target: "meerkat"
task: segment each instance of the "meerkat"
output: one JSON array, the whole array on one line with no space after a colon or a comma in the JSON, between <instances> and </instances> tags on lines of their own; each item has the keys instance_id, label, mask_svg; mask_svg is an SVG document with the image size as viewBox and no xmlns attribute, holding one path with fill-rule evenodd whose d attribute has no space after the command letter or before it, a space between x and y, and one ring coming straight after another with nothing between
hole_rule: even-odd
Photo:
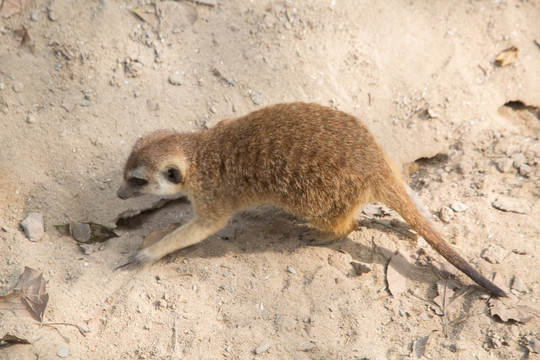
<instances>
[{"instance_id":1,"label":"meerkat","mask_svg":"<svg viewBox=\"0 0 540 360\"><path fill-rule=\"evenodd\" d=\"M364 204L377 201L394 208L407 223L449 262L495 296L506 297L506 293L482 275L445 242L414 202L411 191L395 165L390 161L367 128L355 116L316 104L290 103L270 106L236 119L222 121L212 128L195 133L179 133L167 130L158 130L139 139L135 144L125 166L123 182L116 195L123 199L150 193L160 195L184 194L190 201L194 211L194 218L156 243L136 253L127 264L141 264L154 261L172 252L198 243L225 226L234 213L242 209L261 204L275 205L309 222L316 231L316 240L326 242L341 239L357 229L357 214Z\"/></svg>"}]
</instances>

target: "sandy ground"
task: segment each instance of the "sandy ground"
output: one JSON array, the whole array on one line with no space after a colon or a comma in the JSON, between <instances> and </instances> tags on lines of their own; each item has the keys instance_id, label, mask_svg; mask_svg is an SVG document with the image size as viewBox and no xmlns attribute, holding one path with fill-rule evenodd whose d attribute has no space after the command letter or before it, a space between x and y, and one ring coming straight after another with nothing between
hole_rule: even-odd
<instances>
[{"instance_id":1,"label":"sandy ground","mask_svg":"<svg viewBox=\"0 0 540 360\"><path fill-rule=\"evenodd\" d=\"M30 1L22 13L0 20L0 296L12 290L26 266L43 272L50 298L42 322L76 324L89 331L84 335L70 325L43 326L0 309L0 337L7 333L28 339L31 344L0 347L0 359L140 359L403 359L420 356L417 340L429 336L423 357L433 359L522 359L538 357L526 347L540 336L539 315L525 323L501 321L491 315L482 289L467 292L459 309L445 318L435 313L438 279L430 260L442 258L427 247L405 279L408 290L393 297L386 288L386 265L395 251L419 246L392 228L406 228L393 211L378 220L391 228L361 217L361 227L345 239L327 246L311 246L300 241L301 221L275 209L260 208L238 214L223 231L192 248L169 255L157 263L135 270L113 271L138 249L145 234L174 222L184 223L190 214L189 204L181 200L116 225L117 216L130 209L144 209L156 199L141 198L122 202L115 195L124 162L136 137L160 127L192 132L272 103L309 100L353 113L363 120L395 161L409 172L409 182L432 214L437 229L467 259L488 277L497 272L521 303L539 313L540 157L540 44L540 4L536 1L421 2L417 1L217 1L215 7L187 2L161 1L154 7L149 1L52 1ZM72 237L60 234L53 226L70 220L94 222L114 227L121 236L110 240L90 254L84 254ZM45 235L37 242L28 241L18 224L33 210L44 215ZM500 197L518 198L526 213L497 210L492 204ZM504 68L493 63L499 53L513 45L519 49L516 60ZM31 40L15 47L13 31L24 24ZM371 264L371 272L355 277L350 261ZM160 16L144 13L149 25L132 12L157 9ZM472 282L462 274L456 275L464 291ZM455 201L466 205L465 212L447 209ZM492 244L496 257L485 255Z\"/></svg>"}]
</instances>

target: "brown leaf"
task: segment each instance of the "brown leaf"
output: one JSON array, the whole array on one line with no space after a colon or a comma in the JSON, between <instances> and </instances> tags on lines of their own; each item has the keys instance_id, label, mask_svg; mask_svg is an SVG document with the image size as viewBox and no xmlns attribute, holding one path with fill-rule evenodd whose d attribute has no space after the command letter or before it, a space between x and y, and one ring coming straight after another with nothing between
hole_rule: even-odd
<instances>
[{"instance_id":1,"label":"brown leaf","mask_svg":"<svg viewBox=\"0 0 540 360\"><path fill-rule=\"evenodd\" d=\"M179 223L173 223L162 229L159 229L149 233L144 239L142 244L141 247L143 249L152 245L157 242L176 229L182 224Z\"/></svg>"},{"instance_id":2,"label":"brown leaf","mask_svg":"<svg viewBox=\"0 0 540 360\"><path fill-rule=\"evenodd\" d=\"M448 278L456 275L458 271L456 267L446 261L442 260L441 261L441 262L434 260L431 263L436 273L437 273L444 278Z\"/></svg>"},{"instance_id":3,"label":"brown leaf","mask_svg":"<svg viewBox=\"0 0 540 360\"><path fill-rule=\"evenodd\" d=\"M501 300L497 298L491 298L489 301L491 315L498 317L501 321L505 322L514 321L524 323L529 321L535 317L533 310L529 307L525 305L512 305L508 306Z\"/></svg>"},{"instance_id":4,"label":"brown leaf","mask_svg":"<svg viewBox=\"0 0 540 360\"><path fill-rule=\"evenodd\" d=\"M439 309L436 310L437 315L448 315L456 311L463 300L455 302L455 300L463 298L458 296L454 300L455 290L460 287L458 281L451 279L446 279L438 281L437 286L439 296L433 299L434 303L438 305Z\"/></svg>"},{"instance_id":5,"label":"brown leaf","mask_svg":"<svg viewBox=\"0 0 540 360\"><path fill-rule=\"evenodd\" d=\"M21 316L32 317L24 304L24 296L22 290L16 290L0 297L0 310L9 311L13 312L17 316Z\"/></svg>"},{"instance_id":6,"label":"brown leaf","mask_svg":"<svg viewBox=\"0 0 540 360\"><path fill-rule=\"evenodd\" d=\"M0 3L0 16L3 16L4 18L8 18L14 15L21 13L26 6L28 1L29 0L5 0Z\"/></svg>"},{"instance_id":7,"label":"brown leaf","mask_svg":"<svg viewBox=\"0 0 540 360\"><path fill-rule=\"evenodd\" d=\"M34 50L34 46L32 42L28 32L25 26L21 25L22 26L18 29L14 30L14 37L10 44L11 47L15 48L28 47L28 48L33 54Z\"/></svg>"},{"instance_id":8,"label":"brown leaf","mask_svg":"<svg viewBox=\"0 0 540 360\"><path fill-rule=\"evenodd\" d=\"M513 64L517 59L518 53L518 49L515 45L511 47L506 49L499 53L495 59L495 64L501 67L505 67L505 66Z\"/></svg>"},{"instance_id":9,"label":"brown leaf","mask_svg":"<svg viewBox=\"0 0 540 360\"><path fill-rule=\"evenodd\" d=\"M394 296L406 290L406 286L405 275L409 272L411 265L415 262L418 257L418 252L411 250L400 250L397 254L393 255L388 265L387 270L387 276L388 288L391 294Z\"/></svg>"},{"instance_id":10,"label":"brown leaf","mask_svg":"<svg viewBox=\"0 0 540 360\"><path fill-rule=\"evenodd\" d=\"M24 302L33 318L41 322L42 321L42 317L48 302L49 296L46 290L46 283L42 276L42 273L26 266L24 271L17 283L14 290L22 290L24 297Z\"/></svg>"}]
</instances>

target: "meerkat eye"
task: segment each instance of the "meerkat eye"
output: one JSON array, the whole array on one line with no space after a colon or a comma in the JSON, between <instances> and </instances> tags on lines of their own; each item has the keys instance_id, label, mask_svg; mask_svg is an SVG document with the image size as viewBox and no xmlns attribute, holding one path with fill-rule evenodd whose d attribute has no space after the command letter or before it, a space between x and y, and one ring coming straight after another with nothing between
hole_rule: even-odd
<instances>
[{"instance_id":1,"label":"meerkat eye","mask_svg":"<svg viewBox=\"0 0 540 360\"><path fill-rule=\"evenodd\" d=\"M164 173L165 178L169 181L175 184L179 184L182 180L182 177L180 172L179 169L172 167L170 168L168 168Z\"/></svg>"},{"instance_id":2,"label":"meerkat eye","mask_svg":"<svg viewBox=\"0 0 540 360\"><path fill-rule=\"evenodd\" d=\"M145 186L148 182L147 180L139 178L133 177L128 180L128 181L131 186L139 188L140 187Z\"/></svg>"}]
</instances>

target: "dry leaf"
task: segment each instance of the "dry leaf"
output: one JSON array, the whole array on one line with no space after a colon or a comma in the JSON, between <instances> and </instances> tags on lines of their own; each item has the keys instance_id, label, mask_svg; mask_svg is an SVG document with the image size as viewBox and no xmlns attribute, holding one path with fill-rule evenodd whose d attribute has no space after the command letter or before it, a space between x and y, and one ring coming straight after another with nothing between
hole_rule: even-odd
<instances>
[{"instance_id":1,"label":"dry leaf","mask_svg":"<svg viewBox=\"0 0 540 360\"><path fill-rule=\"evenodd\" d=\"M29 48L29 49L33 54L34 48L34 46L32 42L28 32L25 26L22 25L19 29L14 30L14 34L15 36L13 40L11 41L10 46L14 48L20 48L25 46Z\"/></svg>"},{"instance_id":2,"label":"dry leaf","mask_svg":"<svg viewBox=\"0 0 540 360\"><path fill-rule=\"evenodd\" d=\"M0 309L11 311L17 316L23 317L30 317L41 322L49 297L46 291L46 285L41 272L25 266L25 269L14 288L12 292L0 297Z\"/></svg>"},{"instance_id":3,"label":"dry leaf","mask_svg":"<svg viewBox=\"0 0 540 360\"><path fill-rule=\"evenodd\" d=\"M4 18L8 18L14 15L21 13L26 6L28 1L29 0L2 0L0 3L0 15L4 17Z\"/></svg>"},{"instance_id":4,"label":"dry leaf","mask_svg":"<svg viewBox=\"0 0 540 360\"><path fill-rule=\"evenodd\" d=\"M516 304L518 300L515 296L513 296L505 285L502 277L496 272L493 278L493 283L501 288L508 294L508 298L490 298L488 303L490 307L490 312L492 316L497 317L503 322L514 321L524 323L531 320L535 315L532 309L525 305L518 305Z\"/></svg>"},{"instance_id":5,"label":"dry leaf","mask_svg":"<svg viewBox=\"0 0 540 360\"><path fill-rule=\"evenodd\" d=\"M520 305L508 306L503 303L503 301L497 298L491 298L489 301L491 315L498 317L501 321L505 322L514 321L524 323L534 318L534 314L533 309L525 305Z\"/></svg>"},{"instance_id":6,"label":"dry leaf","mask_svg":"<svg viewBox=\"0 0 540 360\"><path fill-rule=\"evenodd\" d=\"M42 273L26 266L23 273L15 286L15 290L22 290L24 302L33 318L41 322L46 307L48 302L49 296L46 290L46 283L43 278Z\"/></svg>"},{"instance_id":7,"label":"dry leaf","mask_svg":"<svg viewBox=\"0 0 540 360\"><path fill-rule=\"evenodd\" d=\"M518 53L518 48L515 46L513 46L509 48L504 50L500 53L497 56L495 60L495 64L501 67L505 67L505 66L513 64L517 59Z\"/></svg>"},{"instance_id":8,"label":"dry leaf","mask_svg":"<svg viewBox=\"0 0 540 360\"><path fill-rule=\"evenodd\" d=\"M460 285L456 280L450 279L440 280L437 284L438 294L440 295L433 299L434 303L438 305L438 310L436 307L435 311L437 315L449 315L453 313L458 310L460 306L463 301L463 294L455 297L455 289L459 289Z\"/></svg>"},{"instance_id":9,"label":"dry leaf","mask_svg":"<svg viewBox=\"0 0 540 360\"><path fill-rule=\"evenodd\" d=\"M426 335L428 336L422 337L414 341L412 347L411 355L417 358L421 358L424 355L429 337L431 335Z\"/></svg>"},{"instance_id":10,"label":"dry leaf","mask_svg":"<svg viewBox=\"0 0 540 360\"><path fill-rule=\"evenodd\" d=\"M159 20L158 16L156 13L156 8L154 4L148 4L131 10L136 16L153 27L153 26L157 24Z\"/></svg>"},{"instance_id":11,"label":"dry leaf","mask_svg":"<svg viewBox=\"0 0 540 360\"><path fill-rule=\"evenodd\" d=\"M21 344L30 344L30 343L27 339L23 339L11 334L4 334L0 339L0 348L4 347L3 346L2 343L6 343L8 347L10 345Z\"/></svg>"},{"instance_id":12,"label":"dry leaf","mask_svg":"<svg viewBox=\"0 0 540 360\"><path fill-rule=\"evenodd\" d=\"M23 293L21 290L17 290L2 296L0 296L0 310L9 311L13 312L17 317L23 317L21 316L31 317L29 312L24 304Z\"/></svg>"},{"instance_id":13,"label":"dry leaf","mask_svg":"<svg viewBox=\"0 0 540 360\"><path fill-rule=\"evenodd\" d=\"M141 246L142 249L146 248L152 245L157 242L176 229L182 224L179 223L172 223L166 227L155 231L151 232L145 237Z\"/></svg>"},{"instance_id":14,"label":"dry leaf","mask_svg":"<svg viewBox=\"0 0 540 360\"><path fill-rule=\"evenodd\" d=\"M394 296L406 290L406 286L405 275L409 272L411 265L415 262L418 257L418 252L410 250L400 250L397 254L393 255L388 265L387 270L387 276L388 288L391 294Z\"/></svg>"},{"instance_id":15,"label":"dry leaf","mask_svg":"<svg viewBox=\"0 0 540 360\"><path fill-rule=\"evenodd\" d=\"M441 261L441 262L434 260L431 263L436 273L440 275L440 276L444 278L448 278L456 275L458 271L456 267L446 261Z\"/></svg>"}]
</instances>

